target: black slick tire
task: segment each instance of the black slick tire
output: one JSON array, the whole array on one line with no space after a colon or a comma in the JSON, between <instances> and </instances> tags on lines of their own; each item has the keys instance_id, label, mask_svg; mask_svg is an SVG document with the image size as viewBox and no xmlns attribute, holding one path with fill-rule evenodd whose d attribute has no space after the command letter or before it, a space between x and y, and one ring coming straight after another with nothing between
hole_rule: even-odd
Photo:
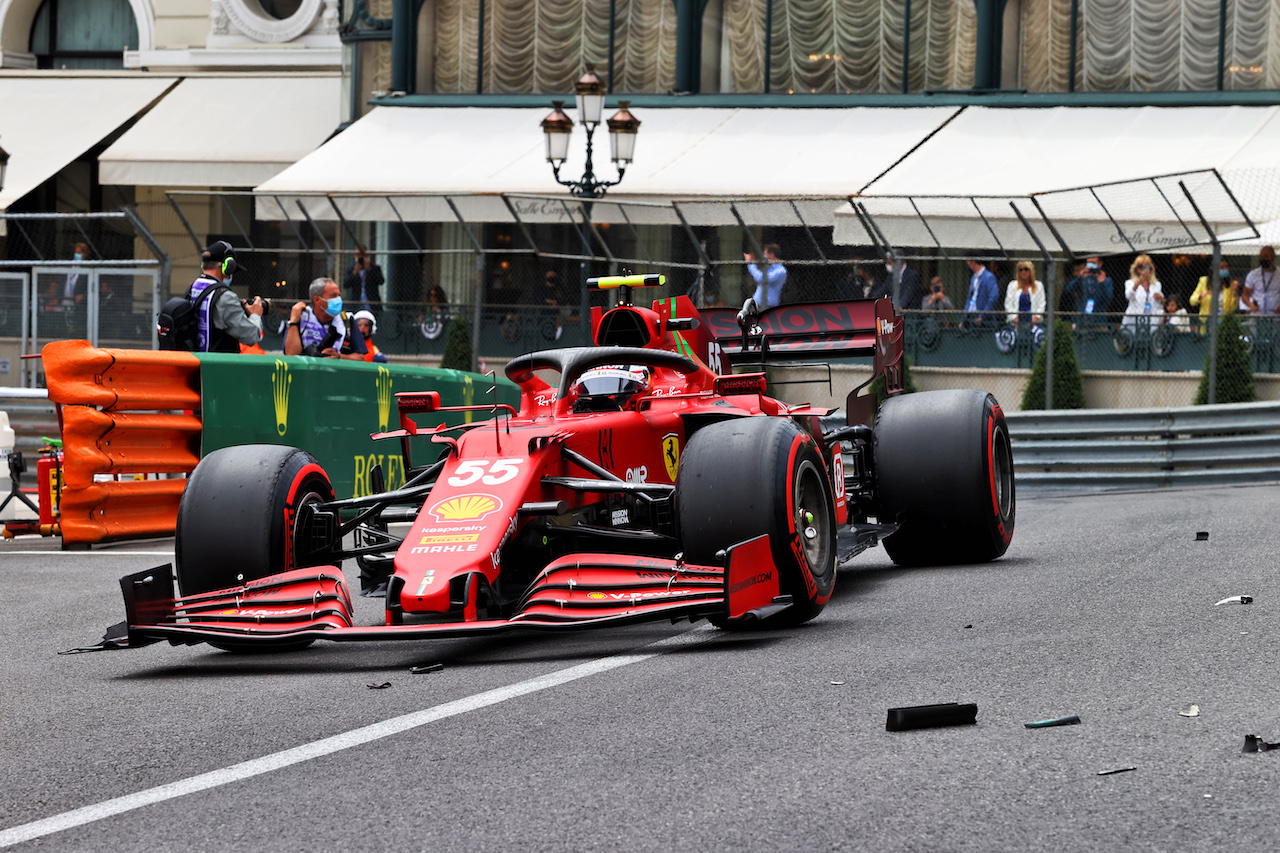
<instances>
[{"instance_id":1,"label":"black slick tire","mask_svg":"<svg viewBox=\"0 0 1280 853\"><path fill-rule=\"evenodd\" d=\"M1001 407L989 393L971 390L947 390L900 395L884 401L874 427L874 471L881 522L899 522L900 528L882 542L894 563L905 566L975 563L996 559L1005 553L1012 538L1016 514L1013 468L1008 429Z\"/></svg>"},{"instance_id":2,"label":"black slick tire","mask_svg":"<svg viewBox=\"0 0 1280 853\"><path fill-rule=\"evenodd\" d=\"M271 445L243 445L216 450L202 459L192 474L180 502L175 535L175 573L183 596L223 589L296 568L293 543L295 510L305 502L333 500L334 492L328 477L313 456L295 448ZM311 644L311 640L287 642L239 644L223 642L211 643L216 647L236 652L297 650Z\"/></svg>"},{"instance_id":3,"label":"black slick tire","mask_svg":"<svg viewBox=\"0 0 1280 853\"><path fill-rule=\"evenodd\" d=\"M835 584L837 556L834 505L830 477L811 436L786 419L770 417L744 417L703 426L689 440L681 455L675 494L678 521L686 560L694 564L717 565L716 552L766 533L769 537L783 595L793 596L793 606L767 620L736 625L716 617L711 620L720 627L763 628L789 627L817 617L829 599Z\"/></svg>"}]
</instances>

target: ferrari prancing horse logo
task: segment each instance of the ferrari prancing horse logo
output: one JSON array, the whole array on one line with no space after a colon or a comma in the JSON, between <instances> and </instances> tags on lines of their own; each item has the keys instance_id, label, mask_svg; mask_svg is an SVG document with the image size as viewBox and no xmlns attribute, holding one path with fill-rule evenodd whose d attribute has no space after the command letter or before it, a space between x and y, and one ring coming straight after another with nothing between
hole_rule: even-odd
<instances>
[{"instance_id":1,"label":"ferrari prancing horse logo","mask_svg":"<svg viewBox=\"0 0 1280 853\"><path fill-rule=\"evenodd\" d=\"M679 461L680 451L678 434L672 433L664 436L662 443L663 460L671 482L675 482Z\"/></svg>"}]
</instances>

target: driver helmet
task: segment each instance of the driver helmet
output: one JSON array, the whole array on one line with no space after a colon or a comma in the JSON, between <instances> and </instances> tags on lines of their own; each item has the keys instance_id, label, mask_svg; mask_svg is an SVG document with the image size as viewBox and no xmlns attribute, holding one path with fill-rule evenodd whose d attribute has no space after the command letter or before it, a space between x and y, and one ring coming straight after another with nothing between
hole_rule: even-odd
<instances>
[{"instance_id":1,"label":"driver helmet","mask_svg":"<svg viewBox=\"0 0 1280 853\"><path fill-rule=\"evenodd\" d=\"M609 365L589 370L583 373L573 387L574 392L579 398L588 397L609 397L616 403L621 405L636 395L648 390L650 386L650 370L644 366Z\"/></svg>"}]
</instances>

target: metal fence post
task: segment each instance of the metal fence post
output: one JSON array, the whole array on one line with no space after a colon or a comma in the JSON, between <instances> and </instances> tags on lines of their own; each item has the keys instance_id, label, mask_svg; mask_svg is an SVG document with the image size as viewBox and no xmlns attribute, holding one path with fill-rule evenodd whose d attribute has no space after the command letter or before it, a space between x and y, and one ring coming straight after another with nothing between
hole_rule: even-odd
<instances>
[{"instance_id":1,"label":"metal fence post","mask_svg":"<svg viewBox=\"0 0 1280 853\"><path fill-rule=\"evenodd\" d=\"M1027 220L1014 202L1010 200L1010 206L1041 252L1046 271L1046 310L1045 319L1047 326L1044 346L1048 348L1046 355L1045 398L1045 410L1053 410L1053 323L1054 317L1053 282L1056 277L1058 264L1052 257Z\"/></svg>"},{"instance_id":2,"label":"metal fence post","mask_svg":"<svg viewBox=\"0 0 1280 853\"><path fill-rule=\"evenodd\" d=\"M1053 410L1053 384L1055 357L1054 341L1055 337L1055 286L1057 282L1061 263L1054 258L1049 264L1046 276L1046 313L1045 317L1046 327L1045 347L1047 348L1046 357L1046 410Z\"/></svg>"},{"instance_id":3,"label":"metal fence post","mask_svg":"<svg viewBox=\"0 0 1280 853\"><path fill-rule=\"evenodd\" d=\"M1221 278L1218 272L1221 256L1221 246L1216 235L1183 181L1179 180L1179 185L1206 232L1212 245L1212 259L1208 277L1212 291L1209 325L1209 374L1207 386L1207 403L1211 405L1216 403L1216 388L1218 325L1218 315L1221 304L1220 300Z\"/></svg>"}]
</instances>

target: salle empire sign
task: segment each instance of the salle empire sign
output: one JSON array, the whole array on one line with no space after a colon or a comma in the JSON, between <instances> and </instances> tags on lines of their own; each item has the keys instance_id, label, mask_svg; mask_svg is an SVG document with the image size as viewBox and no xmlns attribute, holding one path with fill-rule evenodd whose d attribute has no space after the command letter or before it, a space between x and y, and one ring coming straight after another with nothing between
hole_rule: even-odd
<instances>
[{"instance_id":1,"label":"salle empire sign","mask_svg":"<svg viewBox=\"0 0 1280 853\"><path fill-rule=\"evenodd\" d=\"M1110 243L1114 245L1131 245L1135 248L1152 247L1169 248L1167 247L1192 245L1198 241L1190 236L1184 231L1171 231L1161 226L1110 234Z\"/></svg>"},{"instance_id":2,"label":"salle empire sign","mask_svg":"<svg viewBox=\"0 0 1280 853\"><path fill-rule=\"evenodd\" d=\"M545 222L549 221L562 222L570 220L569 210L573 208L567 208L565 203L557 199L530 199L512 198L510 200L514 209L519 216Z\"/></svg>"}]
</instances>

